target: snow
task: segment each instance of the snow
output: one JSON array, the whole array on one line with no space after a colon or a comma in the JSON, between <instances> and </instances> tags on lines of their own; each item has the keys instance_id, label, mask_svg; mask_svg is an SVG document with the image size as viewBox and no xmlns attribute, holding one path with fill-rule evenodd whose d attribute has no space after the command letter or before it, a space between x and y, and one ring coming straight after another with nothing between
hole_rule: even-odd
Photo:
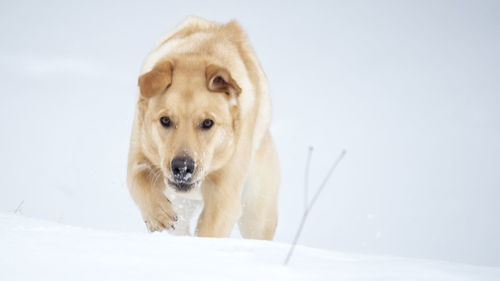
<instances>
[{"instance_id":1,"label":"snow","mask_svg":"<svg viewBox=\"0 0 500 281\"><path fill-rule=\"evenodd\" d=\"M378 280L422 280L431 281L500 280L500 268L472 266L437 261L341 253L298 246L288 267L282 264L290 245L274 242L224 238L201 238L172 236L166 233L134 233L106 231L70 226L9 213L0 213L0 280L198 280L339 280L363 281Z\"/></svg>"}]
</instances>

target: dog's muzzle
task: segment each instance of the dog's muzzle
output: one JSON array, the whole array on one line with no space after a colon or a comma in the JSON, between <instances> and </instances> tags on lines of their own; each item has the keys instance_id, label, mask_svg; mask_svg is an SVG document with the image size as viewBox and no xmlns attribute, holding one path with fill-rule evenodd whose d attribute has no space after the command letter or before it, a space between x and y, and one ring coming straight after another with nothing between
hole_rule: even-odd
<instances>
[{"instance_id":1,"label":"dog's muzzle","mask_svg":"<svg viewBox=\"0 0 500 281\"><path fill-rule=\"evenodd\" d=\"M194 187L196 183L195 182L191 182L196 166L195 162L191 157L187 156L178 156L173 159L171 163L171 172L173 176L173 181L168 179L168 183L177 190L185 192L188 191Z\"/></svg>"}]
</instances>

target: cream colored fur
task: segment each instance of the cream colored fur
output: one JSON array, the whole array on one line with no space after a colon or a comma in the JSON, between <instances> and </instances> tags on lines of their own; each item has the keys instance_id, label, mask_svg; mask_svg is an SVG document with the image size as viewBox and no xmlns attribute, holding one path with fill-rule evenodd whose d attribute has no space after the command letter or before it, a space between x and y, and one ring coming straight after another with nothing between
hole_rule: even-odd
<instances>
[{"instance_id":1,"label":"cream colored fur","mask_svg":"<svg viewBox=\"0 0 500 281\"><path fill-rule=\"evenodd\" d=\"M196 209L203 207L197 223L195 234L200 236L227 237L237 221L243 238L273 239L277 220L277 199L279 184L279 167L277 155L269 130L271 111L268 82L259 62L243 31L237 22L233 21L226 24L219 24L198 18L190 17L172 31L164 36L147 57L140 73L143 78L155 71L160 74L140 80L140 91L131 139L128 169L128 185L132 197L139 207L149 231L175 230L176 234L185 235L190 233L189 225L192 218L196 216ZM179 192L167 182L171 179L170 160L181 153L192 156L198 167L193 177L200 183L189 192ZM209 64L228 72L235 84L235 88L241 88L240 94L213 92L205 75ZM193 125L210 115L215 121L214 128L206 132ZM158 120L161 116L170 116L176 125L170 128L161 127ZM157 93L152 90L163 83L171 85Z\"/></svg>"}]
</instances>

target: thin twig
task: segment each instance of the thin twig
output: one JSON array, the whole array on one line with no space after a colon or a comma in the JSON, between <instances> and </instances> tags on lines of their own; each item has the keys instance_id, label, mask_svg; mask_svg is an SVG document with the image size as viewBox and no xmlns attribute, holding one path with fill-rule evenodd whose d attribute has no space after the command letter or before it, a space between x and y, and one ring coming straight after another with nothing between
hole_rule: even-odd
<instances>
[{"instance_id":1,"label":"thin twig","mask_svg":"<svg viewBox=\"0 0 500 281\"><path fill-rule=\"evenodd\" d=\"M287 265L292 255L295 248L304 225L307 218L308 212L309 214L308 210L306 210L303 215L302 219L300 223L298 231L297 231L295 236L291 247L289 251L285 260L284 265Z\"/></svg>"},{"instance_id":2,"label":"thin twig","mask_svg":"<svg viewBox=\"0 0 500 281\"><path fill-rule=\"evenodd\" d=\"M308 206L309 180L310 161L312 156L313 148L312 146L309 146L308 154L307 157L305 173L304 178L304 210L307 210Z\"/></svg>"},{"instance_id":3,"label":"thin twig","mask_svg":"<svg viewBox=\"0 0 500 281\"><path fill-rule=\"evenodd\" d=\"M346 150L342 150L341 154L338 157L330 169L328 173L317 191L314 196L313 199L309 205L305 204L307 206L305 210L297 232L295 236L291 247L285 260L284 265L287 265L292 255L297 243L308 215L314 204L318 198L320 194L326 185L326 184L336 168L345 155L346 154ZM308 172L306 172L307 176Z\"/></svg>"},{"instance_id":4,"label":"thin twig","mask_svg":"<svg viewBox=\"0 0 500 281\"><path fill-rule=\"evenodd\" d=\"M21 212L21 208L24 202L24 200L22 200L15 210L13 211L16 215L18 212Z\"/></svg>"},{"instance_id":5,"label":"thin twig","mask_svg":"<svg viewBox=\"0 0 500 281\"><path fill-rule=\"evenodd\" d=\"M318 198L320 194L326 185L326 184L336 168L342 159L345 155L346 154L346 150L344 149L338 157L337 159L332 166L327 175L320 186L312 200L308 208L308 212L310 210Z\"/></svg>"}]
</instances>

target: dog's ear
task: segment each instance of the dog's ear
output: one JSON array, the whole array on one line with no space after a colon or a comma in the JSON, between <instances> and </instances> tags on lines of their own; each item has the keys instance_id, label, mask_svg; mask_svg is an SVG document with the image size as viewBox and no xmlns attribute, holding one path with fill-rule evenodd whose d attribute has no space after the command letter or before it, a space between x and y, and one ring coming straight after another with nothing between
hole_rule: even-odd
<instances>
[{"instance_id":1,"label":"dog's ear","mask_svg":"<svg viewBox=\"0 0 500 281\"><path fill-rule=\"evenodd\" d=\"M223 92L232 97L236 97L241 93L241 89L236 82L231 76L228 70L222 67L221 67L212 64L207 66L206 71L206 79L207 87L210 91L219 92Z\"/></svg>"},{"instance_id":2,"label":"dog's ear","mask_svg":"<svg viewBox=\"0 0 500 281\"><path fill-rule=\"evenodd\" d=\"M172 79L173 64L169 61L162 61L157 63L151 71L144 74L140 76L138 82L140 90L141 95L146 98L152 97L162 92L168 88L171 85Z\"/></svg>"}]
</instances>

